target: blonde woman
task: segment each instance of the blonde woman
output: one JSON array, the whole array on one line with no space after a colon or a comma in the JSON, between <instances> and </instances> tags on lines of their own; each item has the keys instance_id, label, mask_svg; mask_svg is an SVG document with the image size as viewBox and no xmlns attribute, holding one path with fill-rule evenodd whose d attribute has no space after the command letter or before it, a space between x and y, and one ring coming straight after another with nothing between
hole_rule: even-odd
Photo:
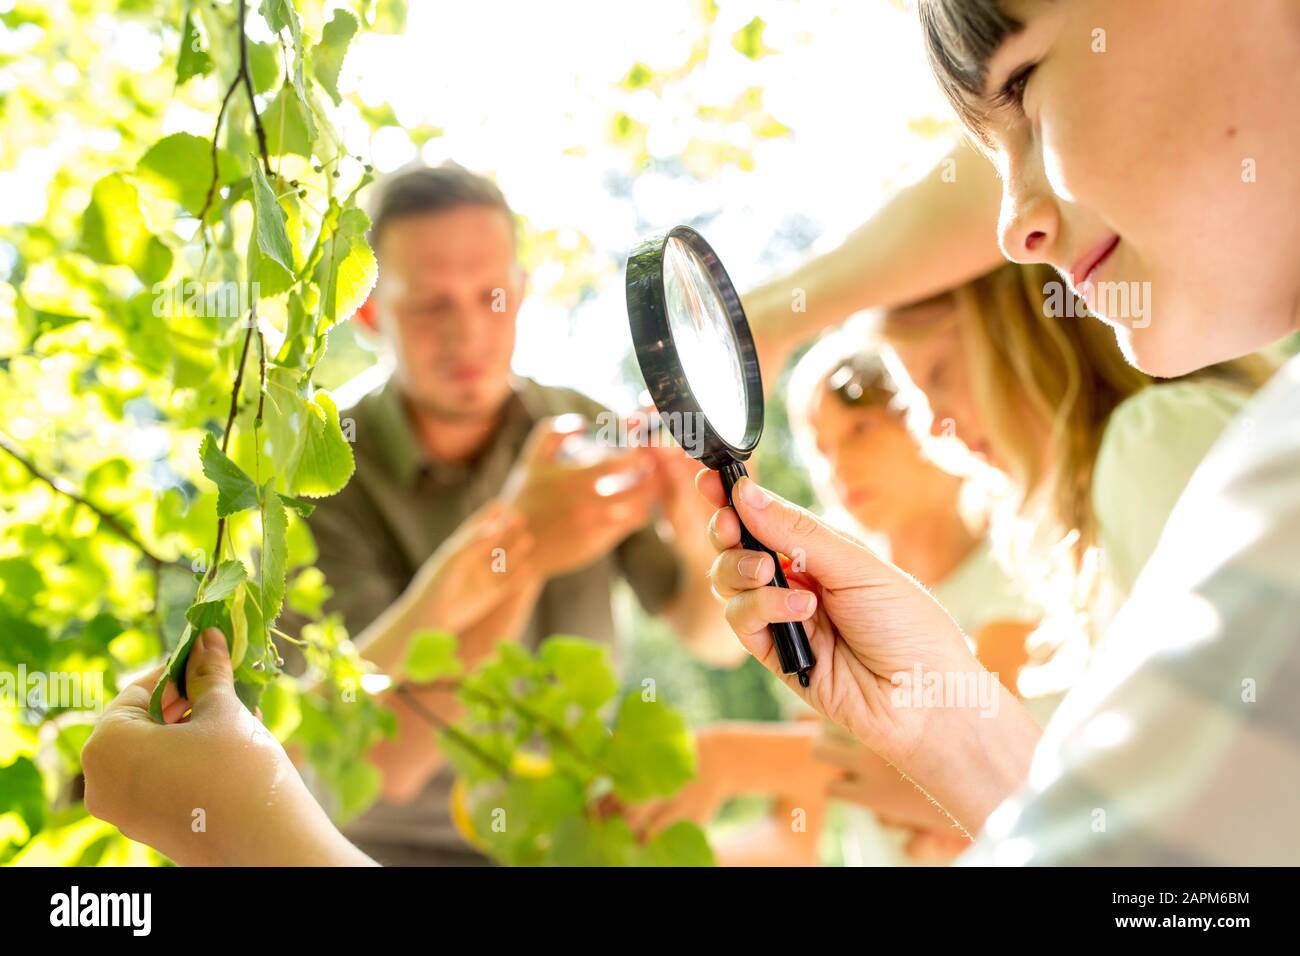
<instances>
[{"instance_id":1,"label":"blonde woman","mask_svg":"<svg viewBox=\"0 0 1300 956\"><path fill-rule=\"evenodd\" d=\"M1300 776L1297 742L1300 581L1300 428L1300 359L1292 359L1254 397L1197 469L1092 667L1043 732L1008 693L997 713L905 706L886 693L890 674L905 668L978 676L979 666L940 605L869 551L747 479L737 483L733 513L715 476L700 474L700 488L720 509L709 528L717 549L713 586L729 596L727 618L753 655L776 668L767 622L806 619L817 664L809 687L786 685L922 785L969 833L984 830L971 861L1015 864L1180 863L1294 865L1300 853L1293 803ZM1135 365L1152 375L1179 376L1263 348L1300 329L1300 172L1293 160L1300 141L1300 114L1285 105L1300 100L1300 7L1291 0L1259 0L1248 17L1225 18L1217 1L1060 0L1004 4L998 0L919 0L934 72L1004 179L1000 246L1017 261L1051 263L1081 292L1096 295L1095 281L1154 287L1160 308L1140 324L1125 310L1098 309ZM803 601L746 574L737 518L766 546L806 556ZM1090 56L1081 40L1101 21L1127 41L1104 58ZM1243 142L1250 142L1251 162L1278 172L1266 188L1238 178ZM1266 705L1244 690L1247 683L1273 689Z\"/></svg>"},{"instance_id":2,"label":"blonde woman","mask_svg":"<svg viewBox=\"0 0 1300 956\"><path fill-rule=\"evenodd\" d=\"M908 421L911 412L905 392L879 353L862 347L870 338L853 327L824 336L801 358L791 374L787 395L790 423L800 455L809 470L822 512L830 522L866 539L934 593L973 640L979 657L1013 689L1023 654L1023 640L1040 615L1022 585L997 562L987 537L990 515L989 498L979 479L989 471L975 466L959 447L938 449L947 470L926 453Z\"/></svg>"},{"instance_id":3,"label":"blonde woman","mask_svg":"<svg viewBox=\"0 0 1300 956\"><path fill-rule=\"evenodd\" d=\"M978 660L1014 691L1024 658L1025 637L1034 629L1041 612L1027 600L1023 587L997 562L987 539L989 511L977 485L981 468L945 470L923 452L919 438L908 425L909 410L897 382L878 353L861 348L868 337L852 326L823 337L799 360L790 377L786 403L797 446L814 482L821 510L831 522L870 541L934 594L973 642ZM846 804L839 836L845 863L869 865L945 860L957 854L966 842L920 791L851 737L829 725L815 745L814 756L846 775L829 783L828 794ZM971 464L951 454L944 456L952 465Z\"/></svg>"},{"instance_id":4,"label":"blonde woman","mask_svg":"<svg viewBox=\"0 0 1300 956\"><path fill-rule=\"evenodd\" d=\"M1133 586L1193 470L1270 369L1264 359L1238 359L1182 380L1158 383L1128 363L1111 330L1091 317L1055 272L1047 266L1007 264L956 288L884 314L881 332L910 380L924 395L931 411L931 431L953 436L1008 479L1011 492L1006 510L992 530L1002 557L1048 614L1048 622L1034 637L1034 659L1042 665L1023 674L1021 690L1030 699L1064 692L1091 658L1091 645ZM1050 696L1039 716L1050 714Z\"/></svg>"}]
</instances>

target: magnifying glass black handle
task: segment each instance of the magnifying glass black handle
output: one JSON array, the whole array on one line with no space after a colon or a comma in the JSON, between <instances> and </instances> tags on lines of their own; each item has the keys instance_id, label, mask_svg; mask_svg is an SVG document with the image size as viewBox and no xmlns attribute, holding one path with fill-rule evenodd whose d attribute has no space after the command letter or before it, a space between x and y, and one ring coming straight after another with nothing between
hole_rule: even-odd
<instances>
[{"instance_id":1,"label":"magnifying glass black handle","mask_svg":"<svg viewBox=\"0 0 1300 956\"><path fill-rule=\"evenodd\" d=\"M788 674L797 674L801 685L807 687L809 683L808 673L816 663L802 622L774 622L769 625L783 673ZM762 551L772 557L775 569L773 584L782 588L789 587L779 559L775 552L757 540L740 520L741 545L747 550ZM743 462L731 461L719 468L729 505L731 503L734 484L747 475Z\"/></svg>"}]
</instances>

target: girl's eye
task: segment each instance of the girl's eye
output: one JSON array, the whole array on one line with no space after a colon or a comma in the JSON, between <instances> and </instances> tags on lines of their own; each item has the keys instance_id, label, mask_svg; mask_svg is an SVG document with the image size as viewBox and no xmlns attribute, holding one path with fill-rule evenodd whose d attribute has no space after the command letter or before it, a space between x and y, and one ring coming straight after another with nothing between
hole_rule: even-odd
<instances>
[{"instance_id":1,"label":"girl's eye","mask_svg":"<svg viewBox=\"0 0 1300 956\"><path fill-rule=\"evenodd\" d=\"M1021 68L1012 74L998 93L996 98L998 106L1018 109L1022 108L1028 82L1036 68L1037 64L1030 64Z\"/></svg>"}]
</instances>

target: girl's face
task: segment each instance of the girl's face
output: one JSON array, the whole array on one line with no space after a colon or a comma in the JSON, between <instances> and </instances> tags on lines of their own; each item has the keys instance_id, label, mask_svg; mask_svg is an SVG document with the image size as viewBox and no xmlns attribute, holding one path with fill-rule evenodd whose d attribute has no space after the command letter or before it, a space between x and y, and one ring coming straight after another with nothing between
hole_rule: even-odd
<instances>
[{"instance_id":1,"label":"girl's face","mask_svg":"<svg viewBox=\"0 0 1300 956\"><path fill-rule=\"evenodd\" d=\"M1114 327L1130 361L1147 373L1171 377L1257 350L1300 326L1300 30L1300 4L1292 0L1253 0L1248 4L1200 0L1008 0L1003 9L1024 26L1006 39L988 62L985 95L976 106L1005 187L999 229L1004 254L1016 262L1047 262L1063 274L1097 314Z\"/></svg>"},{"instance_id":2,"label":"girl's face","mask_svg":"<svg viewBox=\"0 0 1300 956\"><path fill-rule=\"evenodd\" d=\"M818 451L831 465L834 490L844 506L862 526L887 534L921 511L953 510L961 481L943 472L926 458L904 422L884 408L872 405L850 406L829 391L824 391L812 412Z\"/></svg>"},{"instance_id":3,"label":"girl's face","mask_svg":"<svg viewBox=\"0 0 1300 956\"><path fill-rule=\"evenodd\" d=\"M936 437L955 437L979 458L996 468L1001 466L976 400L962 341L961 324L971 320L966 305L951 306L957 311L957 321L947 323L921 335L901 336L890 340L890 347L912 383L925 397L931 412L931 434Z\"/></svg>"}]
</instances>

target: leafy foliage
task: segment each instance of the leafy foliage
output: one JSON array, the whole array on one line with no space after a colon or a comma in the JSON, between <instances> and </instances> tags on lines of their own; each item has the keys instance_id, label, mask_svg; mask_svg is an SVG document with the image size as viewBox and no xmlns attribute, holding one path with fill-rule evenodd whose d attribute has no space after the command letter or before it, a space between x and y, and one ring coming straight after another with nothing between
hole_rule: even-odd
<instances>
[{"instance_id":1,"label":"leafy foliage","mask_svg":"<svg viewBox=\"0 0 1300 956\"><path fill-rule=\"evenodd\" d=\"M364 236L369 224L357 201L371 171L345 150L333 123L340 103L375 128L400 126L394 110L338 88L350 48L365 33L401 33L408 0L128 0L13 0L2 5L0 170L34 156L49 166L44 209L16 228L0 227L0 674L40 671L103 681L82 708L9 697L0 700L0 863L157 863L156 856L85 814L78 800L79 755L97 705L135 674L164 658L178 680L193 636L213 623L228 634L243 699L259 703L266 723L310 763L336 817L346 819L375 799L380 781L363 755L393 722L361 686L367 674L338 621L320 616L327 592L304 521L314 499L340 490L353 472L353 459L333 399L314 385L330 364L356 372L346 321L375 281L376 263ZM569 751L550 753L557 779L515 783L513 806L538 823L531 851L498 857L526 862L541 851L557 860L687 862L708 858L696 830L680 827L642 844L607 803L671 789L691 764L684 731L665 708L631 708L592 651L561 640L541 661L587 718L571 730L610 766L597 778ZM630 174L652 162L636 101L649 94L678 102L711 47L717 4L704 0L686 61L669 71L634 63L610 98L607 137ZM738 126L764 141L787 134L752 85L735 102L692 109L701 131L681 152L682 169L697 179L752 165L751 147L734 144ZM531 265L565 262L548 294L569 304L586 298L617 264L601 257L590 239L555 225L521 232L521 255ZM734 677L682 662L679 700L721 702L722 713L774 715L765 673L747 667ZM411 669L429 680L461 679L436 636L413 647ZM665 693L680 649L657 621L653 668ZM761 19L721 43L756 59L769 55ZM544 838L542 824L572 796L584 816ZM306 662L304 679L276 678L287 644ZM403 131L417 147L443 133L427 125ZM550 749L544 735L510 752L528 768L530 747ZM311 622L296 633L280 634L286 612ZM633 767L635 753L656 767Z\"/></svg>"},{"instance_id":2,"label":"leafy foliage","mask_svg":"<svg viewBox=\"0 0 1300 956\"><path fill-rule=\"evenodd\" d=\"M329 111L340 102L338 79L351 40L371 22L399 30L403 5L369 0L325 18L322 0L41 4L19 0L0 16L3 31L25 31L0 66L26 69L33 81L1 88L7 131L0 143L0 166L10 167L23 149L61 150L65 158L50 181L45 217L0 234L0 250L9 253L0 293L0 393L7 410L0 439L0 671L98 678L104 691L76 704L56 695L35 702L22 688L0 700L0 862L124 862L153 856L87 816L76 798L80 751L97 707L125 680L164 655L167 669L150 702L157 719L167 678L184 688L185 660L198 633L213 625L228 635L240 696L312 762L341 819L366 806L378 792L377 772L362 758L393 721L360 686L367 670L336 620L319 618L325 590L305 523L313 498L336 493L353 473L353 459L333 401L311 381L330 332L363 302L377 276L357 195L371 179L369 166L343 149ZM122 37L158 36L164 55L154 64L104 54ZM162 133L165 102L208 117L208 130ZM81 129L97 130L102 148L67 150L60 115L74 115ZM308 666L303 678L277 680L289 644ZM310 622L298 635L281 633L276 622L286 607ZM60 68L79 75L72 89L52 77Z\"/></svg>"},{"instance_id":3,"label":"leafy foliage","mask_svg":"<svg viewBox=\"0 0 1300 956\"><path fill-rule=\"evenodd\" d=\"M466 713L456 725L442 729L440 743L459 775L453 798L453 817L466 837L501 862L516 865L713 865L713 856L703 833L696 825L681 821L653 835L634 832L623 813L632 804L672 795L696 773L695 743L682 716L647 692L635 689L616 701L618 687L606 647L580 638L559 636L544 640L535 656L513 643L504 643L470 675L454 680L459 667L452 635L428 632L417 642L407 663L407 677L425 683L438 679L457 693Z\"/></svg>"}]
</instances>

